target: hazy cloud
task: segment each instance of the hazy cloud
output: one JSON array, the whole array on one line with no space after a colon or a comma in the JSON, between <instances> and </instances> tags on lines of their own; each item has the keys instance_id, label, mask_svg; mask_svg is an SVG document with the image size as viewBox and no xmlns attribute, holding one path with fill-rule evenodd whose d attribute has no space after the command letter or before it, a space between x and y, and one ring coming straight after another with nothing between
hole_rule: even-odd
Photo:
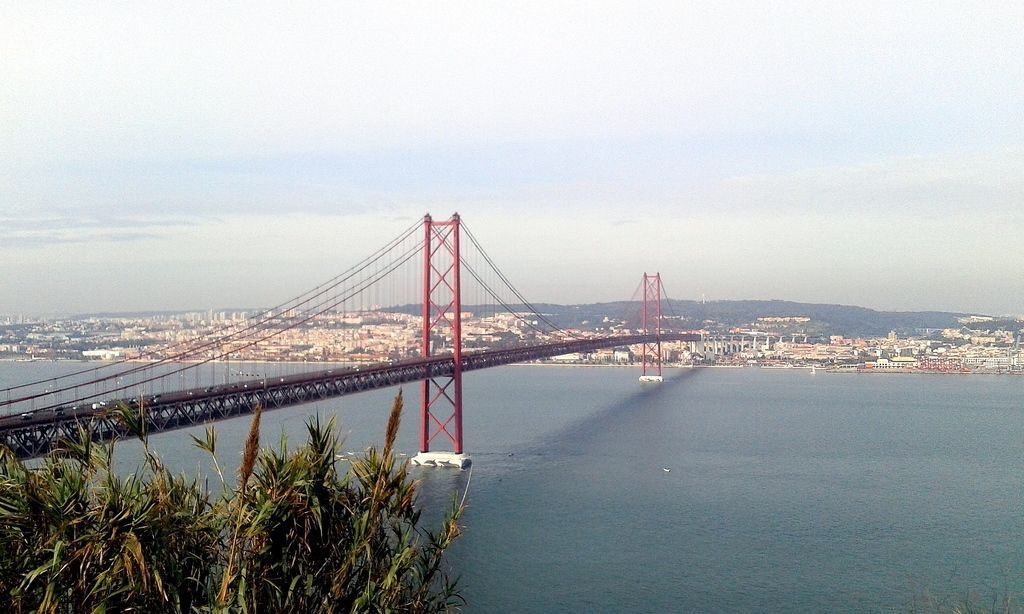
<instances>
[{"instance_id":1,"label":"hazy cloud","mask_svg":"<svg viewBox=\"0 0 1024 614\"><path fill-rule=\"evenodd\" d=\"M68 216L64 217L0 217L0 232L3 238L0 242L0 250L15 250L21 248L66 244L89 244L111 242L135 242L162 237L170 233L200 225L199 221L180 218L163 218L96 216Z\"/></svg>"},{"instance_id":2,"label":"hazy cloud","mask_svg":"<svg viewBox=\"0 0 1024 614\"><path fill-rule=\"evenodd\" d=\"M427 210L440 218L458 210L531 299L564 302L619 298L611 280L658 267L681 296L839 300L885 307L1024 310L1019 238L1024 229L1024 11L1018 3L867 2L814 3L662 2L631 4L522 2L457 4L139 2L126 5L10 2L0 8L0 217L0 311L45 308L54 302L96 301L156 278L176 280L133 295L155 309L172 304L262 304L237 270L258 270L262 288L291 288L309 274L311 284L366 253ZM135 248L131 273L117 267L113 251L64 248L129 241ZM67 282L109 291L82 291L72 300L60 295ZM51 285L27 292L42 277Z\"/></svg>"},{"instance_id":3,"label":"hazy cloud","mask_svg":"<svg viewBox=\"0 0 1024 614\"><path fill-rule=\"evenodd\" d=\"M101 228L106 229L162 227L180 227L195 226L201 223L198 219L173 218L129 217L103 216L84 217L80 216L68 216L66 217L40 217L36 218L20 217L0 217L0 227L8 231L21 231L40 232L60 230L75 230Z\"/></svg>"},{"instance_id":4,"label":"hazy cloud","mask_svg":"<svg viewBox=\"0 0 1024 614\"><path fill-rule=\"evenodd\" d=\"M884 212L925 217L950 215L966 211L980 213L1019 212L1024 204L1024 149L1004 149L990 152L945 153L940 155L897 157L867 164L814 168L786 174L762 174L745 176L718 182L704 194L717 205L737 210L787 211L830 211L846 213Z\"/></svg>"},{"instance_id":5,"label":"hazy cloud","mask_svg":"<svg viewBox=\"0 0 1024 614\"><path fill-rule=\"evenodd\" d=\"M119 232L109 232L79 233L71 234L46 231L15 233L11 235L5 236L0 249L7 249L28 248L55 245L62 245L85 244L94 245L98 243L128 243L157 238L161 235L131 231Z\"/></svg>"}]
</instances>

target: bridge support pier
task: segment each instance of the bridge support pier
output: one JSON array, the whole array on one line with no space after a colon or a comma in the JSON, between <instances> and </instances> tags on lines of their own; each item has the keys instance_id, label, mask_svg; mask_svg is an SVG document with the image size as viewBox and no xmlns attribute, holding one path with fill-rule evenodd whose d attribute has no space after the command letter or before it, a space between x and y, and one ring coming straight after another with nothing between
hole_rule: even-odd
<instances>
[{"instance_id":1,"label":"bridge support pier","mask_svg":"<svg viewBox=\"0 0 1024 614\"><path fill-rule=\"evenodd\" d=\"M466 469L471 465L471 458L465 454L457 454L450 452L427 451L419 453L411 459L411 464L419 466L431 466L436 467Z\"/></svg>"}]
</instances>

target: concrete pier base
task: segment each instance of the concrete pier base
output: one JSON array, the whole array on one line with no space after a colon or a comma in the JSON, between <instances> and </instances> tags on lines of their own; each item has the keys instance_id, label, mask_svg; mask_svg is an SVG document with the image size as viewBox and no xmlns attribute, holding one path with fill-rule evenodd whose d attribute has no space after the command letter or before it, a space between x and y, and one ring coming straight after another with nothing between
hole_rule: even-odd
<instances>
[{"instance_id":1,"label":"concrete pier base","mask_svg":"<svg viewBox=\"0 0 1024 614\"><path fill-rule=\"evenodd\" d=\"M450 452L420 452L410 460L413 465L466 469L471 465L471 458L465 454L457 454Z\"/></svg>"},{"instance_id":2,"label":"concrete pier base","mask_svg":"<svg viewBox=\"0 0 1024 614\"><path fill-rule=\"evenodd\" d=\"M659 383L663 382L663 377L659 375L643 375L639 377L639 382L644 383Z\"/></svg>"}]
</instances>

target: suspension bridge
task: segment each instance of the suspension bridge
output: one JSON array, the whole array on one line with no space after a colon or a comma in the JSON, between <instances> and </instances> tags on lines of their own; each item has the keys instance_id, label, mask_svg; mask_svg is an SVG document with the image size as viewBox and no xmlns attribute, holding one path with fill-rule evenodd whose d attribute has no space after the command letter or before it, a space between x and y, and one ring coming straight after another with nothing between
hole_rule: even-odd
<instances>
[{"instance_id":1,"label":"suspension bridge","mask_svg":"<svg viewBox=\"0 0 1024 614\"><path fill-rule=\"evenodd\" d=\"M419 451L412 462L427 465L466 467L470 461L463 447L463 372L619 346L640 347L640 382L662 381L662 341L703 342L700 332L663 329L664 290L660 274L643 274L633 301L639 306L635 328L621 327L612 331L590 332L561 327L524 297L498 267L456 213L449 219L437 222L429 214L353 267L308 291L239 322L224 323L221 329L151 347L123 360L87 367L66 374L12 386L0 391L0 443L23 459L44 455L63 439L76 438L83 426L99 442L127 436L121 411L137 412L151 434L248 414L258 407L276 409L409 382L420 382ZM287 336L302 333L322 343L354 314L388 313L411 329L390 344L390 358L375 364L344 367L325 365L315 370L214 383L202 370L266 353ZM465 297L473 298L473 331L464 330ZM373 334L358 332L361 343ZM419 304L415 317L407 307Z\"/></svg>"}]
</instances>

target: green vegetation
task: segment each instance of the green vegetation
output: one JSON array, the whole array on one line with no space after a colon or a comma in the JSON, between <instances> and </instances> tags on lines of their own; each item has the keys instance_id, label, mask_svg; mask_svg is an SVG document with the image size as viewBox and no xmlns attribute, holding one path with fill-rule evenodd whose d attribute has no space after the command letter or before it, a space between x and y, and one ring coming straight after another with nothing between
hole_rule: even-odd
<instances>
[{"instance_id":1,"label":"green vegetation","mask_svg":"<svg viewBox=\"0 0 1024 614\"><path fill-rule=\"evenodd\" d=\"M83 429L77 442L67 442L36 466L28 466L0 447L0 607L13 612L237 612L445 611L462 604L455 582L442 569L444 551L458 535L462 503L455 503L436 534L422 529L414 502L416 490L404 463L397 463L392 452L403 402L400 392L392 407L382 451L372 449L352 463L350 472L339 472L336 457L338 445L332 422L309 421L307 444L289 453L283 437L278 449L259 449L260 410L254 415L237 483L229 487L217 463L215 431L210 427L196 445L210 454L221 485L217 494L197 477L173 476L150 449L144 421L126 407L118 408L121 421L143 441L145 460L135 472L123 477L112 470L113 443L97 445Z\"/></svg>"}]
</instances>

